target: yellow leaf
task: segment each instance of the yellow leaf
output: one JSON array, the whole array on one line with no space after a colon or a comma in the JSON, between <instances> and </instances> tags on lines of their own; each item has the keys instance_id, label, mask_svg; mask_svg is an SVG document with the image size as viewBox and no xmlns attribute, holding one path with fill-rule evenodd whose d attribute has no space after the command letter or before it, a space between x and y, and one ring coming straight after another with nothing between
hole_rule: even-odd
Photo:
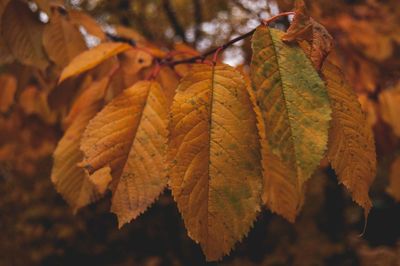
<instances>
[{"instance_id":1,"label":"yellow leaf","mask_svg":"<svg viewBox=\"0 0 400 266\"><path fill-rule=\"evenodd\" d=\"M400 158L398 155L393 162L390 169L389 180L389 185L387 189L387 191L396 201L400 201Z\"/></svg>"},{"instance_id":2,"label":"yellow leaf","mask_svg":"<svg viewBox=\"0 0 400 266\"><path fill-rule=\"evenodd\" d=\"M281 215L290 221L294 221L303 201L304 189L304 183L308 180L319 165L327 147L329 123L331 111L325 85L302 50L297 46L284 44L281 40L283 32L263 26L259 26L253 36L252 43L253 54L251 66L251 78L256 101L261 110L261 116L259 122L262 140L264 180L265 186L263 197L264 202L272 211Z\"/></svg>"},{"instance_id":3,"label":"yellow leaf","mask_svg":"<svg viewBox=\"0 0 400 266\"><path fill-rule=\"evenodd\" d=\"M167 138L167 126L168 114L164 95L158 83L147 81L141 81L124 91L107 105L89 124L81 141L81 148L85 156L82 165L92 174L105 167L111 167L113 179L112 184L113 193L111 211L117 214L120 227L135 218L147 209L163 190L167 183L167 179L165 171L165 154Z\"/></svg>"},{"instance_id":4,"label":"yellow leaf","mask_svg":"<svg viewBox=\"0 0 400 266\"><path fill-rule=\"evenodd\" d=\"M248 232L260 208L262 178L258 138L255 115L246 88L246 84L240 73L231 67L224 65L218 65L214 67L203 65L194 65L191 73L181 80L171 109L169 159L171 163L170 176L171 180L170 186L183 218L190 237L200 244L208 260L217 260L230 252L236 242L241 240Z\"/></svg>"},{"instance_id":5,"label":"yellow leaf","mask_svg":"<svg viewBox=\"0 0 400 266\"><path fill-rule=\"evenodd\" d=\"M379 105L382 117L385 122L391 126L396 136L400 137L400 104L399 106L400 100L400 81L395 87L384 90L383 92L379 94Z\"/></svg>"},{"instance_id":6,"label":"yellow leaf","mask_svg":"<svg viewBox=\"0 0 400 266\"><path fill-rule=\"evenodd\" d=\"M43 24L38 20L25 3L19 0L14 0L9 2L6 8L5 8L1 23L1 31L3 39L16 59L18 59L21 63L37 67L43 70L48 66L48 62L42 47L42 40Z\"/></svg>"},{"instance_id":7,"label":"yellow leaf","mask_svg":"<svg viewBox=\"0 0 400 266\"><path fill-rule=\"evenodd\" d=\"M53 156L54 160L53 167L51 175L51 179L56 189L63 197L73 209L75 211L89 204L98 200L102 195L93 183L89 180L89 176L87 172L76 164L83 160L83 155L79 148L79 142L88 122L98 111L100 107L100 103L95 103L90 105L79 114L65 133L63 137L59 142ZM96 176L96 179L109 179L107 176L107 172L103 170L101 173L105 175L101 178Z\"/></svg>"},{"instance_id":8,"label":"yellow leaf","mask_svg":"<svg viewBox=\"0 0 400 266\"><path fill-rule=\"evenodd\" d=\"M127 50L132 48L129 44L123 43L110 42L108 43L103 43L89 50L83 52L74 58L63 70L60 78L59 83L68 78L82 73L98 65L109 58Z\"/></svg>"},{"instance_id":9,"label":"yellow leaf","mask_svg":"<svg viewBox=\"0 0 400 266\"><path fill-rule=\"evenodd\" d=\"M0 112L4 113L8 111L11 106L14 102L14 99L17 87L17 82L16 78L12 75L8 74L3 74L1 75L0 76Z\"/></svg>"},{"instance_id":10,"label":"yellow leaf","mask_svg":"<svg viewBox=\"0 0 400 266\"><path fill-rule=\"evenodd\" d=\"M43 45L47 53L51 60L61 67L65 67L71 60L86 49L86 45L84 40L80 32L75 26L71 24L67 16L61 14L55 10L50 17L50 21L45 27L43 34Z\"/></svg>"},{"instance_id":11,"label":"yellow leaf","mask_svg":"<svg viewBox=\"0 0 400 266\"><path fill-rule=\"evenodd\" d=\"M371 204L368 194L369 189L375 177L376 171L376 163L375 146L372 131L368 124L355 94L352 89L347 83L339 68L328 61L322 66L322 74L326 82L327 87L333 113L332 117L327 156L340 181L350 192L353 198L358 204L364 208L366 216L368 214Z\"/></svg>"}]
</instances>

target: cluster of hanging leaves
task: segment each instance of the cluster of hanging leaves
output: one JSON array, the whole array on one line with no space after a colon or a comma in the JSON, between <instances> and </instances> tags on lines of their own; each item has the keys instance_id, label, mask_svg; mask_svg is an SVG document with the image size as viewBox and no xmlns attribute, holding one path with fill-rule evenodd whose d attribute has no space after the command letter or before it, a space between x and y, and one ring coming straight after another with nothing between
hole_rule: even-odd
<instances>
[{"instance_id":1,"label":"cluster of hanging leaves","mask_svg":"<svg viewBox=\"0 0 400 266\"><path fill-rule=\"evenodd\" d=\"M400 192L398 184L400 180L400 174L397 165L400 140L400 120L395 114L399 113L400 89L400 62L398 58L400 50L400 31L398 25L400 21L400 7L397 0L389 0L384 3L376 0L360 1L340 1L308 0L311 14L327 27L330 33L336 36L335 43L336 51L332 51L331 55L336 64L340 65L357 94L363 109L366 113L368 124L374 129L378 156L383 161L391 162L392 165L388 167L382 164L379 166L382 179L386 181L386 176L389 176L389 184L387 191L396 201L400 201ZM282 12L292 9L292 0L276 0Z\"/></svg>"},{"instance_id":2,"label":"cluster of hanging leaves","mask_svg":"<svg viewBox=\"0 0 400 266\"><path fill-rule=\"evenodd\" d=\"M54 152L54 162L51 179L56 189L75 211L99 199L111 191L111 211L117 215L120 227L134 219L148 208L166 188L170 189L181 213L189 236L201 245L207 260L218 260L230 252L236 243L246 236L263 206L293 222L300 211L305 197L305 185L323 160L327 160L357 203L364 208L366 217L371 207L368 191L376 172L375 147L371 131L355 94L346 81L341 71L330 59L332 38L324 27L309 16L302 2L297 2L295 18L286 33L263 24L256 28L252 37L252 56L249 73L216 61L202 60L185 64L177 64L183 59L199 54L185 45L177 45L173 51L166 52L157 48L143 39L130 37L137 35L125 28L111 43L94 20L85 14L56 5L49 6L49 23L42 24L24 1L2 1L1 34L2 52L0 57L3 63L15 60L25 65L35 65L52 77L45 81L50 89L44 90L46 102L62 122L65 131ZM99 45L88 50L79 27L101 41ZM12 100L13 95L1 98L1 107L7 110Z\"/></svg>"}]
</instances>

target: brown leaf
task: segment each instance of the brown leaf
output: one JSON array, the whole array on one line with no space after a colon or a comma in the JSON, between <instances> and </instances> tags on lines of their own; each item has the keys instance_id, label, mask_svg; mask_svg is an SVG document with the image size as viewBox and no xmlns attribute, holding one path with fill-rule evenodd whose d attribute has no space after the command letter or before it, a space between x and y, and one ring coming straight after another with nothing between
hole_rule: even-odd
<instances>
[{"instance_id":1,"label":"brown leaf","mask_svg":"<svg viewBox=\"0 0 400 266\"><path fill-rule=\"evenodd\" d=\"M383 120L392 127L393 131L396 136L400 137L400 99L400 81L395 87L386 89L386 90L379 94L379 105L382 117Z\"/></svg>"},{"instance_id":2,"label":"brown leaf","mask_svg":"<svg viewBox=\"0 0 400 266\"><path fill-rule=\"evenodd\" d=\"M303 0L296 0L296 13L293 21L287 31L285 35L282 36L282 40L287 42L302 41L308 41L310 45L309 49L306 51L309 57L312 61L314 66L319 71L326 57L332 49L333 42L333 38L325 28L324 26L317 22L309 15Z\"/></svg>"},{"instance_id":3,"label":"brown leaf","mask_svg":"<svg viewBox=\"0 0 400 266\"><path fill-rule=\"evenodd\" d=\"M44 25L38 20L34 13L32 13L27 4L19 0L12 0L7 6L2 17L1 31L3 39L16 59L18 59L21 63L37 67L43 70L48 66L48 62L42 46L42 34Z\"/></svg>"},{"instance_id":4,"label":"brown leaf","mask_svg":"<svg viewBox=\"0 0 400 266\"><path fill-rule=\"evenodd\" d=\"M355 202L364 208L366 216L372 206L368 193L370 187L376 175L376 162L375 145L372 131L366 120L356 96L353 90L347 83L339 68L328 61L326 61L322 69L322 74L326 82L333 112L330 131L327 157L338 176L339 180L350 192Z\"/></svg>"},{"instance_id":5,"label":"brown leaf","mask_svg":"<svg viewBox=\"0 0 400 266\"><path fill-rule=\"evenodd\" d=\"M112 185L113 193L111 211L117 214L120 227L135 218L147 209L163 190L167 183L164 158L167 140L167 124L168 114L164 95L158 83L149 81L141 81L124 91L107 105L88 125L81 142L81 148L85 155L82 165L92 174L105 167L110 167L113 178Z\"/></svg>"},{"instance_id":6,"label":"brown leaf","mask_svg":"<svg viewBox=\"0 0 400 266\"><path fill-rule=\"evenodd\" d=\"M400 200L400 156L397 156L393 162L390 169L389 180L389 185L387 189L387 191L398 203Z\"/></svg>"},{"instance_id":7,"label":"brown leaf","mask_svg":"<svg viewBox=\"0 0 400 266\"><path fill-rule=\"evenodd\" d=\"M40 90L35 86L29 84L19 96L19 105L24 112L29 115L38 115L42 119L49 124L54 124L57 120L57 114L51 111L48 105L46 93Z\"/></svg>"},{"instance_id":8,"label":"brown leaf","mask_svg":"<svg viewBox=\"0 0 400 266\"><path fill-rule=\"evenodd\" d=\"M11 106L14 102L14 99L17 87L17 82L16 78L12 75L8 74L3 74L1 75L0 76L0 112L4 113L8 111Z\"/></svg>"},{"instance_id":9,"label":"brown leaf","mask_svg":"<svg viewBox=\"0 0 400 266\"><path fill-rule=\"evenodd\" d=\"M52 13L50 17L50 22L46 24L43 34L43 45L47 53L51 60L55 62L59 66L64 67L75 57L82 52L87 49L85 42L81 34L77 28L70 22L67 15L60 14L56 8Z\"/></svg>"}]
</instances>

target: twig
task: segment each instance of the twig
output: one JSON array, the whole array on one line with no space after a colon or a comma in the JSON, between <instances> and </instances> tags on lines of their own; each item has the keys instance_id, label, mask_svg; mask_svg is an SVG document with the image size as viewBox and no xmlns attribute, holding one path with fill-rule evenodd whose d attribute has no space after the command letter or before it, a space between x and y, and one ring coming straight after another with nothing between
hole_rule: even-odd
<instances>
[{"instance_id":1,"label":"twig","mask_svg":"<svg viewBox=\"0 0 400 266\"><path fill-rule=\"evenodd\" d=\"M171 4L169 0L164 0L162 1L164 9L169 20L174 29L176 34L181 37L183 42L187 42L185 32L183 28L180 24L176 16Z\"/></svg>"},{"instance_id":2,"label":"twig","mask_svg":"<svg viewBox=\"0 0 400 266\"><path fill-rule=\"evenodd\" d=\"M201 31L202 15L202 9L201 5L200 0L192 0L193 4L194 14L195 28L194 26L195 34L194 43L196 43L199 39L201 35Z\"/></svg>"},{"instance_id":3,"label":"twig","mask_svg":"<svg viewBox=\"0 0 400 266\"><path fill-rule=\"evenodd\" d=\"M181 60L172 61L168 60L161 60L160 64L164 64L168 65L173 66L181 64L187 64L199 62L204 62L205 58L211 55L226 49L227 48L233 44L250 36L254 33L256 29L254 29L250 31L229 41L221 46L215 48L208 51L203 54L189 58ZM279 18L284 16L293 15L296 13L294 12L284 12L270 18L266 20L262 20L261 24L263 25L267 25Z\"/></svg>"}]
</instances>

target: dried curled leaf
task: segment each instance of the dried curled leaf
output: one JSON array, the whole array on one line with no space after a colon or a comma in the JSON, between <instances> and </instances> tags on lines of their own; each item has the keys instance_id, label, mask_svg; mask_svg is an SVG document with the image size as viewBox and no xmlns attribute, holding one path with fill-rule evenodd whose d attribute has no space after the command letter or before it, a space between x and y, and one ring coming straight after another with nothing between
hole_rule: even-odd
<instances>
[{"instance_id":1,"label":"dried curled leaf","mask_svg":"<svg viewBox=\"0 0 400 266\"><path fill-rule=\"evenodd\" d=\"M190 237L200 244L208 260L217 260L230 252L236 242L241 240L248 232L259 211L262 182L259 147L255 116L246 88L246 83L239 72L226 65L218 65L214 67L203 65L195 65L190 73L180 81L171 109L170 132L170 143L168 157L171 162L170 176L171 180L170 186L183 218Z\"/></svg>"},{"instance_id":2,"label":"dried curled leaf","mask_svg":"<svg viewBox=\"0 0 400 266\"><path fill-rule=\"evenodd\" d=\"M311 44L306 51L308 56L312 61L316 69L320 70L325 59L331 50L333 45L333 38L329 33L324 26L317 22L309 15L303 0L296 0L296 7L295 16L293 21L287 31L282 37L283 41L291 42L296 41L307 41Z\"/></svg>"},{"instance_id":3,"label":"dried curled leaf","mask_svg":"<svg viewBox=\"0 0 400 266\"><path fill-rule=\"evenodd\" d=\"M108 43L103 43L89 50L83 52L74 58L63 70L59 79L59 83L68 78L82 73L98 65L113 56L132 48L131 46L125 43L110 42Z\"/></svg>"},{"instance_id":4,"label":"dried curled leaf","mask_svg":"<svg viewBox=\"0 0 400 266\"><path fill-rule=\"evenodd\" d=\"M93 118L100 108L99 102L95 102L90 104L79 113L58 144L53 156L54 160L53 167L51 175L51 179L54 184L56 189L74 210L75 211L91 203L96 201L102 196L104 191L100 191L89 179L89 173L77 165L83 158L83 154L79 148L79 143L82 135L89 121ZM96 179L110 180L109 172L102 170L102 176L97 176Z\"/></svg>"},{"instance_id":5,"label":"dried curled leaf","mask_svg":"<svg viewBox=\"0 0 400 266\"><path fill-rule=\"evenodd\" d=\"M86 49L86 45L84 40L81 34L77 28L71 23L66 15L62 15L55 9L50 17L50 21L45 27L43 34L43 45L50 59L55 62L58 66L64 67L75 57Z\"/></svg>"},{"instance_id":6,"label":"dried curled leaf","mask_svg":"<svg viewBox=\"0 0 400 266\"><path fill-rule=\"evenodd\" d=\"M389 188L388 186L387 191L396 201L400 202L400 158L398 155L393 162L390 169L389 180Z\"/></svg>"},{"instance_id":7,"label":"dried curled leaf","mask_svg":"<svg viewBox=\"0 0 400 266\"><path fill-rule=\"evenodd\" d=\"M113 178L112 185L113 193L111 211L118 215L119 227L135 218L147 209L163 190L167 183L165 164L165 155L167 139L167 125L168 115L165 97L161 88L157 82L141 81L124 91L107 105L88 125L81 142L81 149L84 153L84 159L82 164L92 175L104 167L110 167Z\"/></svg>"},{"instance_id":8,"label":"dried curled leaf","mask_svg":"<svg viewBox=\"0 0 400 266\"><path fill-rule=\"evenodd\" d=\"M309 179L320 162L326 150L331 109L325 86L307 57L298 46L289 46L281 41L283 32L260 25L253 36L252 41L253 56L251 66L251 79L256 101L261 110L260 129L261 130L265 187L263 197L263 201L272 211L277 213L293 222L303 201L304 190L303 185Z\"/></svg>"},{"instance_id":9,"label":"dried curled leaf","mask_svg":"<svg viewBox=\"0 0 400 266\"><path fill-rule=\"evenodd\" d=\"M332 108L332 116L327 157L338 176L340 183L343 183L350 192L354 200L365 209L367 215L371 207L371 202L368 195L369 189L376 175L376 164L375 145L372 131L366 120L365 116L354 92L345 80L344 76L338 67L327 61L322 68L322 74L325 80Z\"/></svg>"},{"instance_id":10,"label":"dried curled leaf","mask_svg":"<svg viewBox=\"0 0 400 266\"><path fill-rule=\"evenodd\" d=\"M48 62L42 46L42 35L44 26L35 16L31 11L26 3L19 0L14 0L9 2L4 11L1 21L1 33L4 41L16 59L18 59L21 63L37 67L43 70L48 66Z\"/></svg>"}]
</instances>

